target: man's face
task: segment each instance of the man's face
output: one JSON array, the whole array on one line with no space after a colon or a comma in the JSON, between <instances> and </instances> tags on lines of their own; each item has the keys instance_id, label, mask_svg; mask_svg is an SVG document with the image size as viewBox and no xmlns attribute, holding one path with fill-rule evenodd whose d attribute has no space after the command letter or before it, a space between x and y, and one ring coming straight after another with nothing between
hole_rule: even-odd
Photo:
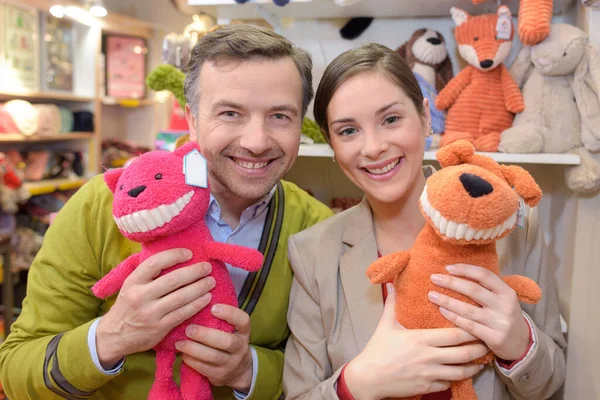
<instances>
[{"instance_id":1,"label":"man's face","mask_svg":"<svg viewBox=\"0 0 600 400\"><path fill-rule=\"evenodd\" d=\"M256 200L266 195L291 167L297 156L300 140L302 120L302 84L300 75L291 57L274 61L266 60L205 62L202 66L199 79L200 99L197 119L191 115L190 110L186 110L190 127L190 137L199 144L208 163L211 189L215 193L230 194L248 200Z\"/></svg>"}]
</instances>

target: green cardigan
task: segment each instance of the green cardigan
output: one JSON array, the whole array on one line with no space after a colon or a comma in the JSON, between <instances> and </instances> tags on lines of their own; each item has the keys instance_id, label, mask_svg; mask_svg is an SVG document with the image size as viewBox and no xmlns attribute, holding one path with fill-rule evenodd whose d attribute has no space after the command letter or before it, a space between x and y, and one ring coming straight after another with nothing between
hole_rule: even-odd
<instances>
[{"instance_id":1,"label":"green cardigan","mask_svg":"<svg viewBox=\"0 0 600 400\"><path fill-rule=\"evenodd\" d=\"M42 248L34 260L29 273L27 292L22 313L12 327L12 332L0 347L0 379L10 400L31 399L84 398L113 400L124 399L145 399L154 378L155 354L153 350L128 356L122 372L117 375L107 375L99 371L93 363L87 344L88 329L95 319L107 312L116 299L116 295L103 301L95 297L89 288L127 256L140 250L139 244L129 241L120 234L112 218L112 195L99 174L80 189L63 208L45 235ZM331 210L291 183L282 181L270 204L260 249L265 256L265 263L259 272L250 275L240 295L240 304L251 316L251 343L258 354L258 373L251 399L270 400L282 397L283 348L289 334L286 318L292 274L287 257L287 237L331 216ZM230 388L214 388L216 400L235 398Z\"/></svg>"}]
</instances>

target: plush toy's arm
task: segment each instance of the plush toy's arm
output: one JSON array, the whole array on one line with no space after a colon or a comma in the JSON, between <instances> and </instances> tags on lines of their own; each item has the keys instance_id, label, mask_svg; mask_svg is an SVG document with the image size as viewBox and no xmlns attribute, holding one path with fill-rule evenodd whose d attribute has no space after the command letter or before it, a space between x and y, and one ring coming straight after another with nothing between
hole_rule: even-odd
<instances>
[{"instance_id":1,"label":"plush toy's arm","mask_svg":"<svg viewBox=\"0 0 600 400\"><path fill-rule=\"evenodd\" d=\"M591 44L588 44L583 57L575 72L572 85L576 102L580 113L582 124L582 142L587 149L593 152L600 150L600 68L600 55Z\"/></svg>"},{"instance_id":2,"label":"plush toy's arm","mask_svg":"<svg viewBox=\"0 0 600 400\"><path fill-rule=\"evenodd\" d=\"M517 294L519 300L525 303L531 304L535 304L541 299L542 295L542 291L540 287L531 279L524 276L513 275L503 277L503 279Z\"/></svg>"},{"instance_id":3,"label":"plush toy's arm","mask_svg":"<svg viewBox=\"0 0 600 400\"><path fill-rule=\"evenodd\" d=\"M257 250L246 247L218 242L208 242L204 244L204 248L209 259L211 259L224 262L247 271L252 272L259 270L262 266L264 258L262 254Z\"/></svg>"},{"instance_id":4,"label":"plush toy's arm","mask_svg":"<svg viewBox=\"0 0 600 400\"><path fill-rule=\"evenodd\" d=\"M533 65L531 61L531 47L524 46L518 54L511 66L510 72L518 87L521 89L531 74L533 70Z\"/></svg>"},{"instance_id":5,"label":"plush toy's arm","mask_svg":"<svg viewBox=\"0 0 600 400\"><path fill-rule=\"evenodd\" d=\"M472 68L474 67L468 66L459 72L446 86L437 96L435 104L436 108L443 110L448 109L456 100L464 89L464 88L468 86L471 80Z\"/></svg>"},{"instance_id":6,"label":"plush toy's arm","mask_svg":"<svg viewBox=\"0 0 600 400\"><path fill-rule=\"evenodd\" d=\"M516 114L522 112L525 108L523 96L520 90L515 81L508 70L504 65L501 65L497 68L501 68L501 82L505 104L508 111Z\"/></svg>"},{"instance_id":7,"label":"plush toy's arm","mask_svg":"<svg viewBox=\"0 0 600 400\"><path fill-rule=\"evenodd\" d=\"M408 264L410 257L410 253L407 251L403 251L395 253L380 258L371 264L367 270L367 275L373 284L392 282L397 277Z\"/></svg>"},{"instance_id":8,"label":"plush toy's arm","mask_svg":"<svg viewBox=\"0 0 600 400\"><path fill-rule=\"evenodd\" d=\"M114 268L105 276L96 283L92 288L93 293L99 298L105 299L119 291L123 284L125 279L135 270L139 264L140 257L140 253L136 253L123 260L119 265Z\"/></svg>"}]
</instances>

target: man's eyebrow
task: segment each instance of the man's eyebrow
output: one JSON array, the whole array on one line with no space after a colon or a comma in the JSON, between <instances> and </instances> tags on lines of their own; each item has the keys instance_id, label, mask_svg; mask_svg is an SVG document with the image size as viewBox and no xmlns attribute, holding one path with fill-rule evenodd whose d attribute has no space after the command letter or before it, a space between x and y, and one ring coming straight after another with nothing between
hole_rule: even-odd
<instances>
[{"instance_id":1,"label":"man's eyebrow","mask_svg":"<svg viewBox=\"0 0 600 400\"><path fill-rule=\"evenodd\" d=\"M269 110L271 112L282 111L286 111L291 113L295 115L295 116L299 115L299 110L294 105L290 104L280 104L282 105L278 105L270 107Z\"/></svg>"},{"instance_id":2,"label":"man's eyebrow","mask_svg":"<svg viewBox=\"0 0 600 400\"><path fill-rule=\"evenodd\" d=\"M227 108L240 109L244 108L239 104L232 101L224 100L217 102L213 104L212 109Z\"/></svg>"}]
</instances>

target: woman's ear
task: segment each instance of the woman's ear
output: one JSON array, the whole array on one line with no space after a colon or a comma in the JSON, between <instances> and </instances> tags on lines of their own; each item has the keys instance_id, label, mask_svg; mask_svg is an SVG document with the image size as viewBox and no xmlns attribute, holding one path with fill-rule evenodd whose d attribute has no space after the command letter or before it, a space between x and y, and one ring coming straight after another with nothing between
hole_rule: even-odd
<instances>
[{"instance_id":1,"label":"woman's ear","mask_svg":"<svg viewBox=\"0 0 600 400\"><path fill-rule=\"evenodd\" d=\"M424 121L426 129L426 137L430 135L431 133L431 128L432 124L430 108L429 102L428 98L424 97L422 105L423 105L423 113Z\"/></svg>"}]
</instances>

